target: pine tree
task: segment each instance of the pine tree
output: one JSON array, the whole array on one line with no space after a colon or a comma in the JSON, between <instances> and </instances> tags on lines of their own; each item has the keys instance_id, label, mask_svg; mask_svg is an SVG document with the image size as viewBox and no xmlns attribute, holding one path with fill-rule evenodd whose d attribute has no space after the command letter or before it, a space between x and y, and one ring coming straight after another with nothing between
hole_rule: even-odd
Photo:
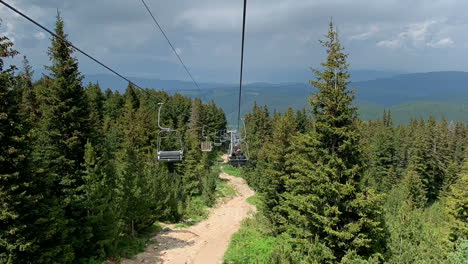
<instances>
[{"instance_id":1,"label":"pine tree","mask_svg":"<svg viewBox=\"0 0 468 264\"><path fill-rule=\"evenodd\" d=\"M34 72L27 59L26 56L23 59L23 71L20 77L21 104L20 112L22 116L23 120L24 120L29 124L28 127L30 127L37 121L39 117L38 108L38 104L36 96L36 90L33 84L33 76Z\"/></svg>"},{"instance_id":2,"label":"pine tree","mask_svg":"<svg viewBox=\"0 0 468 264\"><path fill-rule=\"evenodd\" d=\"M284 219L278 207L281 202L281 197L285 190L284 178L286 174L286 155L291 152L291 145L292 139L297 133L296 129L297 125L292 108L288 108L283 116L277 119L273 124L272 141L267 143L262 151L261 163L260 161L258 165L258 173L261 173L261 182L259 185L259 189L262 199L264 208L262 210L265 216L277 227L284 223Z\"/></svg>"},{"instance_id":3,"label":"pine tree","mask_svg":"<svg viewBox=\"0 0 468 264\"><path fill-rule=\"evenodd\" d=\"M83 178L85 184L83 190L82 205L86 210L86 220L80 228L81 232L86 236L83 239L83 244L79 249L77 255L84 259L87 257L93 257L99 259L106 258L112 251L114 246L112 241L117 241L120 229L118 220L119 210L112 205L112 198L113 190L110 183L109 175L106 175L102 161L97 155L95 149L89 141L85 147L85 154L83 168Z\"/></svg>"},{"instance_id":4,"label":"pine tree","mask_svg":"<svg viewBox=\"0 0 468 264\"><path fill-rule=\"evenodd\" d=\"M449 189L449 194L447 198L447 212L450 217L451 223L451 239L455 241L460 238L464 239L468 238L468 173L468 150L465 154L465 159L464 166L456 183L452 185Z\"/></svg>"},{"instance_id":5,"label":"pine tree","mask_svg":"<svg viewBox=\"0 0 468 264\"><path fill-rule=\"evenodd\" d=\"M361 150L359 146L359 133L356 126L357 111L353 104L353 91L348 90L347 56L343 51L332 22L330 22L328 34L322 44L327 50L328 55L326 63L322 63L323 71L314 70L318 80L310 82L318 90L309 100L315 119L313 131L307 135L301 136L293 143L294 152L288 156L291 172L286 180L285 201L282 206L282 211L287 214L288 232L295 238L299 239L302 250L311 254L316 247L329 249L334 255L323 256L322 263L333 263L340 260L348 251L354 250L361 256L379 255L383 253L384 249L381 197L372 190L361 189L359 183L363 168Z\"/></svg>"},{"instance_id":6,"label":"pine tree","mask_svg":"<svg viewBox=\"0 0 468 264\"><path fill-rule=\"evenodd\" d=\"M89 113L88 125L90 129L89 134L89 138L94 146L100 146L102 142L103 135L102 135L104 112L104 96L99 85L100 84L89 84L86 88L85 93L86 93L88 109Z\"/></svg>"},{"instance_id":7,"label":"pine tree","mask_svg":"<svg viewBox=\"0 0 468 264\"><path fill-rule=\"evenodd\" d=\"M135 108L141 106L141 102L137 95L133 96L133 92L130 86L125 96L124 114L121 121L121 127L123 139L120 149L116 155L117 162L116 169L117 178L116 183L116 188L118 199L122 212L121 216L125 232L133 237L156 221L155 213L151 210L154 206L153 194L152 189L154 185L150 174L145 171L146 165L146 158L148 155L150 143L149 135L150 129L149 115L145 108Z\"/></svg>"},{"instance_id":8,"label":"pine tree","mask_svg":"<svg viewBox=\"0 0 468 264\"><path fill-rule=\"evenodd\" d=\"M246 132L248 136L246 142L250 150L249 155L250 160L252 161L251 165L255 167L255 163L258 158L259 153L265 141L269 141L272 131L272 123L270 118L270 114L267 106L260 107L254 102L252 113L246 115L245 118Z\"/></svg>"},{"instance_id":9,"label":"pine tree","mask_svg":"<svg viewBox=\"0 0 468 264\"><path fill-rule=\"evenodd\" d=\"M31 229L30 224L34 219L34 213L35 201L38 197L34 188L33 181L29 172L29 162L27 158L28 151L26 139L22 122L20 116L19 97L18 91L14 89L18 80L14 75L15 66L4 69L4 62L3 58L12 57L18 54L13 48L13 44L7 37L0 37L0 54L2 54L0 61L0 182L0 263L27 263L33 261L32 254L37 246L34 243L35 230Z\"/></svg>"},{"instance_id":10,"label":"pine tree","mask_svg":"<svg viewBox=\"0 0 468 264\"><path fill-rule=\"evenodd\" d=\"M184 161L184 173L183 177L184 187L184 194L187 196L193 196L201 193L202 187L202 173L204 169L203 164L200 163L202 156L200 148L201 144L200 138L202 137L201 132L203 117L203 106L201 100L195 99L192 104L191 116L189 126L189 128L186 133L186 153Z\"/></svg>"},{"instance_id":11,"label":"pine tree","mask_svg":"<svg viewBox=\"0 0 468 264\"><path fill-rule=\"evenodd\" d=\"M39 232L43 231L44 235L38 243L40 244L42 257L37 259L37 263L49 263L53 262L68 263L74 260L74 248L80 247L82 234L79 229L83 222L86 211L80 207L80 198L84 183L82 177L82 166L84 155L84 147L87 139L88 129L87 125L88 117L86 98L81 82L82 77L79 71L77 59L72 56L73 50L68 43L57 38L53 38L49 53L52 66L46 68L51 72L46 86L42 86L39 92L40 112L41 116L39 120L33 136L34 140L32 158L36 167L35 178L41 181L42 193L44 197L41 206L45 215L38 219L36 228ZM66 40L67 36L64 32L64 22L58 13L55 30L56 34Z\"/></svg>"},{"instance_id":12,"label":"pine tree","mask_svg":"<svg viewBox=\"0 0 468 264\"><path fill-rule=\"evenodd\" d=\"M295 117L297 125L297 131L301 133L306 133L310 131L311 129L312 123L310 119L307 114L307 112L305 108L304 108L301 110L296 111L296 115Z\"/></svg>"},{"instance_id":13,"label":"pine tree","mask_svg":"<svg viewBox=\"0 0 468 264\"><path fill-rule=\"evenodd\" d=\"M378 130L373 140L370 164L370 175L368 176L373 183L372 186L381 191L387 192L397 183L396 168L398 163L394 129L390 112L384 111L383 120L382 125L378 125Z\"/></svg>"},{"instance_id":14,"label":"pine tree","mask_svg":"<svg viewBox=\"0 0 468 264\"><path fill-rule=\"evenodd\" d=\"M426 192L427 192L425 187L420 177L417 172L409 170L406 174L403 180L402 184L404 188L407 202L414 208L421 208L425 206L427 202Z\"/></svg>"}]
</instances>

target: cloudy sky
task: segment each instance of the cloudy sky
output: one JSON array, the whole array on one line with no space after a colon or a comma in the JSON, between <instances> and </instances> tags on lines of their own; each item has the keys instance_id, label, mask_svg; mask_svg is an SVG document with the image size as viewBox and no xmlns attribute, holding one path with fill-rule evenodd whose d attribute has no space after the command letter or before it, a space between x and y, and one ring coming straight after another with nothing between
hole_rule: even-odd
<instances>
[{"instance_id":1,"label":"cloudy sky","mask_svg":"<svg viewBox=\"0 0 468 264\"><path fill-rule=\"evenodd\" d=\"M309 67L317 67L324 57L324 50L318 42L326 32L330 16L336 22L353 70L374 70L408 72L451 70L468 71L468 15L468 1L463 0L248 0L245 71L247 81L301 81ZM140 0L5 0L49 28L53 28L56 13L59 9L65 21L69 39L79 47L93 55L123 74L129 76L184 80L188 78L164 38L156 28ZM238 78L243 0L146 0L183 59L198 81L236 82ZM0 7L1 28L0 33L11 38L22 55L27 55L38 73L43 71L43 65L48 65L47 48L50 43L49 36L21 17L14 15L4 7ZM86 74L103 73L102 68L78 54L81 71Z\"/></svg>"}]
</instances>

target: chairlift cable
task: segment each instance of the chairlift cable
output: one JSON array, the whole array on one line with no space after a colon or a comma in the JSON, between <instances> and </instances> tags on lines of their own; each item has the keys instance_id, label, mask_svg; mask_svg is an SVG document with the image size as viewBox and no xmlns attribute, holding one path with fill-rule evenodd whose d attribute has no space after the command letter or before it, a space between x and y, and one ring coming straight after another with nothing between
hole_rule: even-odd
<instances>
[{"instance_id":1,"label":"chairlift cable","mask_svg":"<svg viewBox=\"0 0 468 264\"><path fill-rule=\"evenodd\" d=\"M143 4L155 23L155 24L166 40L174 53L175 54L187 73L190 78L194 84L198 89L201 92L200 86L198 84L191 73L186 65L178 53L176 49L172 43L169 39L159 22L157 20L153 13L149 7L144 0L141 0Z\"/></svg>"},{"instance_id":2,"label":"chairlift cable","mask_svg":"<svg viewBox=\"0 0 468 264\"><path fill-rule=\"evenodd\" d=\"M241 56L240 75L239 97L238 100L238 115L237 126L237 130L240 131L241 109L242 90L243 78L243 74L244 54L245 32L246 24L246 16L247 0L244 0L243 19L242 37Z\"/></svg>"},{"instance_id":3,"label":"chairlift cable","mask_svg":"<svg viewBox=\"0 0 468 264\"><path fill-rule=\"evenodd\" d=\"M66 40L44 26L30 17L25 14L9 4L2 0L0 0L0 4L1 3L8 8L37 26L51 35L55 38L60 40L73 48L77 51L90 59L109 71L120 78L139 89L146 93L150 96L155 96L150 93L145 89L144 89L126 77L122 75L116 71L99 60L95 58L86 52L79 48L70 41Z\"/></svg>"}]
</instances>

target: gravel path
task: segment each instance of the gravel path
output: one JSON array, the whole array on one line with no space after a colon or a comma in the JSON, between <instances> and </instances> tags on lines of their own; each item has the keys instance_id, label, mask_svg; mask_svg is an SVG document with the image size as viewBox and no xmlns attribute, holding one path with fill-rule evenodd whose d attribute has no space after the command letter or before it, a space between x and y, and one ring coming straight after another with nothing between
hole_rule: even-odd
<instances>
[{"instance_id":1,"label":"gravel path","mask_svg":"<svg viewBox=\"0 0 468 264\"><path fill-rule=\"evenodd\" d=\"M242 178L234 177L224 173L220 173L220 178L228 180L232 186L236 189L237 195L228 200L225 200L212 210L208 219L199 223L195 226L184 228L168 228L163 232L152 238L152 243L148 245L146 251L129 260L124 260L120 263L127 264L145 263L184 264L207 264L222 263L223 256L228 247L232 235L238 231L242 220L248 217L250 212L256 210L254 206L247 203L246 199L255 194Z\"/></svg>"}]
</instances>

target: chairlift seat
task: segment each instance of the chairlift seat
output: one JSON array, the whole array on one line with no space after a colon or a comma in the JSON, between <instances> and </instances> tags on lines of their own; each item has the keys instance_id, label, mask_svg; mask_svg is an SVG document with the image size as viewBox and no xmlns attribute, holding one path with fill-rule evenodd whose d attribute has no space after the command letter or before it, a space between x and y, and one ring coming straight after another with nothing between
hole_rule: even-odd
<instances>
[{"instance_id":1,"label":"chairlift seat","mask_svg":"<svg viewBox=\"0 0 468 264\"><path fill-rule=\"evenodd\" d=\"M201 148L202 152L211 152L212 150L212 142L208 141L203 141L201 144Z\"/></svg>"},{"instance_id":2,"label":"chairlift seat","mask_svg":"<svg viewBox=\"0 0 468 264\"><path fill-rule=\"evenodd\" d=\"M158 151L158 161L163 162L181 162L183 159L183 151Z\"/></svg>"},{"instance_id":3,"label":"chairlift seat","mask_svg":"<svg viewBox=\"0 0 468 264\"><path fill-rule=\"evenodd\" d=\"M238 156L232 155L230 155L228 159L228 164L229 164L235 167L242 166L244 166L248 164L248 159L243 155Z\"/></svg>"}]
</instances>

